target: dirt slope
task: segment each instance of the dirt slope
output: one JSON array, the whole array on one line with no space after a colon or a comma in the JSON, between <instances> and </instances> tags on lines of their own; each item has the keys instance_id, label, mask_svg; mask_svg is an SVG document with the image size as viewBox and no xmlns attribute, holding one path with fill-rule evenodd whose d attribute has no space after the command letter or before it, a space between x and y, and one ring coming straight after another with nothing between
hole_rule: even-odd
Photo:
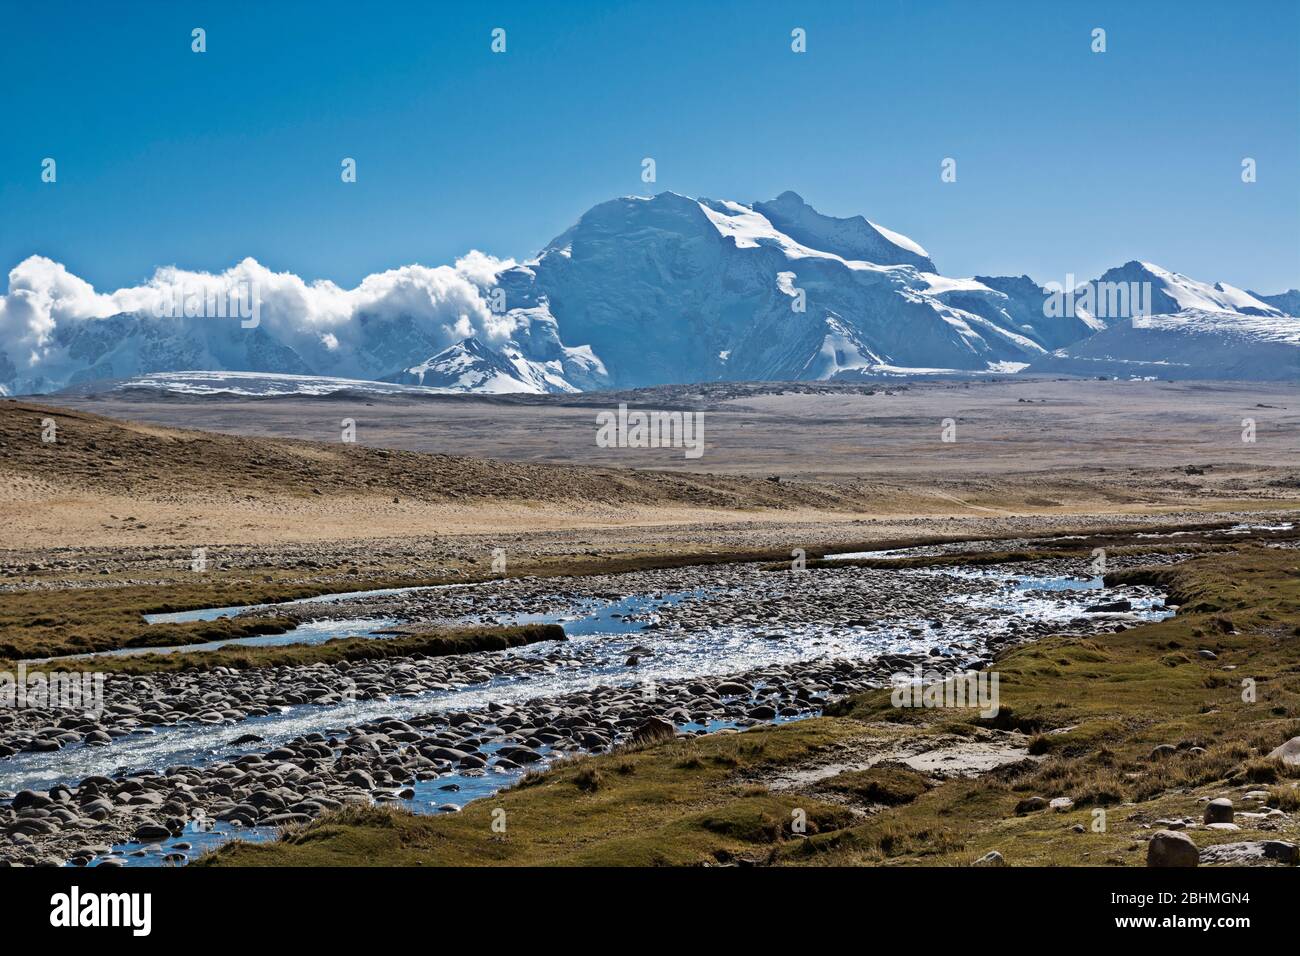
<instances>
[{"instance_id":1,"label":"dirt slope","mask_svg":"<svg viewBox=\"0 0 1300 956\"><path fill-rule=\"evenodd\" d=\"M779 482L705 474L677 475L619 469L506 462L488 459L373 448L357 444L246 437L137 424L86 413L16 401L0 402L0 479L44 485L61 492L107 492L163 502L273 493L277 495L389 495L425 502L487 500L729 508L851 508L861 505L864 497L848 485ZM54 423L56 441L42 441L43 422Z\"/></svg>"}]
</instances>

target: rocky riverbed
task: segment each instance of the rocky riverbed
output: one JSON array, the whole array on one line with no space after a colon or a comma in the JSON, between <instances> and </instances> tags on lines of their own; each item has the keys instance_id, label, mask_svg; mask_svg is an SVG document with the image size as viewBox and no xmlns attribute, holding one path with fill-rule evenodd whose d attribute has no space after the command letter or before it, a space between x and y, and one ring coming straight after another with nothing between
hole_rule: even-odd
<instances>
[{"instance_id":1,"label":"rocky riverbed","mask_svg":"<svg viewBox=\"0 0 1300 956\"><path fill-rule=\"evenodd\" d=\"M1082 559L997 566L917 569L849 567L775 571L749 564L679 568L577 578L506 579L473 586L426 589L296 605L294 614L311 621L390 617L414 627L450 622L560 621L571 639L499 652L253 669L222 668L107 679L103 713L84 715L26 709L0 712L0 861L15 864L182 862L215 834L266 834L351 801L393 800L427 811L452 810L468 795L485 795L560 755L603 751L639 736L723 730L817 714L829 699L909 678L919 664L930 677L986 668L999 648L1050 633L1089 633L1123 628L1170 613L1161 594L1142 586L1103 590ZM93 657L74 662L93 669Z\"/></svg>"}]
</instances>

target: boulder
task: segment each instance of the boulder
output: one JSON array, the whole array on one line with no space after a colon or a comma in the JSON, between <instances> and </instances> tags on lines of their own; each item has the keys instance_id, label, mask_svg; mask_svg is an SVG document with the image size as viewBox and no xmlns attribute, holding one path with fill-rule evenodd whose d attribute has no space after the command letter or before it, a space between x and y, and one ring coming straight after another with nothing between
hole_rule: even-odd
<instances>
[{"instance_id":1,"label":"boulder","mask_svg":"<svg viewBox=\"0 0 1300 956\"><path fill-rule=\"evenodd\" d=\"M344 779L345 782L364 789L371 790L375 789L376 784L373 778L367 771L356 769L349 772Z\"/></svg>"},{"instance_id":2,"label":"boulder","mask_svg":"<svg viewBox=\"0 0 1300 956\"><path fill-rule=\"evenodd\" d=\"M1033 796L1022 799L1018 802L1015 808L1016 815L1023 815L1042 810L1048 807L1049 803L1046 799L1040 796Z\"/></svg>"},{"instance_id":3,"label":"boulder","mask_svg":"<svg viewBox=\"0 0 1300 956\"><path fill-rule=\"evenodd\" d=\"M135 832L133 838L135 842L144 843L149 843L170 838L172 834L168 828L154 823L146 823L138 828Z\"/></svg>"},{"instance_id":4,"label":"boulder","mask_svg":"<svg viewBox=\"0 0 1300 956\"><path fill-rule=\"evenodd\" d=\"M1288 765L1300 766L1300 736L1292 738L1272 751L1267 755L1269 759L1277 759Z\"/></svg>"},{"instance_id":5,"label":"boulder","mask_svg":"<svg viewBox=\"0 0 1300 956\"><path fill-rule=\"evenodd\" d=\"M15 811L30 808L39 809L49 807L55 802L48 796L31 790L22 790L15 794L11 805Z\"/></svg>"},{"instance_id":6,"label":"boulder","mask_svg":"<svg viewBox=\"0 0 1300 956\"><path fill-rule=\"evenodd\" d=\"M1225 798L1217 798L1207 803L1204 813L1203 823L1210 824L1232 823L1234 815L1232 800Z\"/></svg>"},{"instance_id":7,"label":"boulder","mask_svg":"<svg viewBox=\"0 0 1300 956\"><path fill-rule=\"evenodd\" d=\"M668 741L674 740L676 735L674 725L669 721L659 717L650 717L640 724L632 734L632 741L637 744L649 744L667 740Z\"/></svg>"},{"instance_id":8,"label":"boulder","mask_svg":"<svg viewBox=\"0 0 1300 956\"><path fill-rule=\"evenodd\" d=\"M1199 865L1199 851L1196 845L1186 834L1171 830L1160 830L1153 835L1148 845L1147 860L1147 867L1195 867Z\"/></svg>"},{"instance_id":9,"label":"boulder","mask_svg":"<svg viewBox=\"0 0 1300 956\"><path fill-rule=\"evenodd\" d=\"M1209 864L1232 865L1261 865L1265 860L1287 865L1296 865L1300 860L1300 847L1293 843L1276 840L1264 840L1222 844L1207 847L1202 854L1203 862Z\"/></svg>"},{"instance_id":10,"label":"boulder","mask_svg":"<svg viewBox=\"0 0 1300 956\"><path fill-rule=\"evenodd\" d=\"M1132 605L1130 601L1126 599L1122 599L1116 601L1096 604L1085 608L1085 613L1108 613L1127 612L1132 610Z\"/></svg>"}]
</instances>

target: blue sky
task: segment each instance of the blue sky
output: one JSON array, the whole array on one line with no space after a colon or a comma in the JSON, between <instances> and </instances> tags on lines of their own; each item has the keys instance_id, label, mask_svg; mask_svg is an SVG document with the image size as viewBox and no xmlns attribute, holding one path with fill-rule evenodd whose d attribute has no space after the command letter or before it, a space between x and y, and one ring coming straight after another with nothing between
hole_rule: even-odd
<instances>
[{"instance_id":1,"label":"blue sky","mask_svg":"<svg viewBox=\"0 0 1300 956\"><path fill-rule=\"evenodd\" d=\"M1128 259L1143 258L1190 275L1270 292L1300 285L1300 4L1293 2L894 2L394 3L19 3L5 0L0 59L0 270L35 252L54 258L103 290L140 281L162 264L217 271L250 254L272 268L351 285L369 273L413 262L441 265L474 247L501 257L530 255L602 199L664 190L750 202L793 188L824 213L865 216L920 241L946 275L1029 273L1040 281L1089 278ZM490 53L490 30L507 29L507 54ZM208 53L190 52L190 30L207 29ZM357 159L358 182L340 182L341 158ZM942 158L957 158L958 182L940 182ZM41 160L58 160L58 183L40 182ZM807 29L808 53L789 50L793 27ZM1092 28L1107 29L1107 53L1089 51ZM639 180L644 156L657 159L657 184ZM1242 157L1258 161L1258 182L1241 183Z\"/></svg>"}]
</instances>

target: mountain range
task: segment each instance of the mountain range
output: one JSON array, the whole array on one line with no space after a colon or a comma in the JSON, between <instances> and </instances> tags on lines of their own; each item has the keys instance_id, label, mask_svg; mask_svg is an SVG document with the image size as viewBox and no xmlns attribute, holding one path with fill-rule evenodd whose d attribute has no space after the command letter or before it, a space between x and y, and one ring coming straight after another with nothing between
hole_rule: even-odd
<instances>
[{"instance_id":1,"label":"mountain range","mask_svg":"<svg viewBox=\"0 0 1300 956\"><path fill-rule=\"evenodd\" d=\"M242 383L279 380L276 390L333 376L455 392L566 392L717 380L854 380L896 376L1043 373L1132 377L1280 379L1300 377L1300 290L1268 295L1196 280L1149 263L1132 260L1075 289L1043 288L1027 276L946 278L919 243L862 217L837 218L821 214L792 191L752 205L664 193L651 197L623 197L596 205L532 259L518 264L480 257L471 265L433 270L413 266L369 278L356 290L285 280L249 260L220 277L192 273L217 286L264 277L263 320L250 329L234 319L160 315L142 305L180 273L162 271L147 286L103 296L47 260L29 259L10 275L10 294L0 300L0 392L45 392L95 380L187 371L243 373Z\"/></svg>"}]
</instances>

